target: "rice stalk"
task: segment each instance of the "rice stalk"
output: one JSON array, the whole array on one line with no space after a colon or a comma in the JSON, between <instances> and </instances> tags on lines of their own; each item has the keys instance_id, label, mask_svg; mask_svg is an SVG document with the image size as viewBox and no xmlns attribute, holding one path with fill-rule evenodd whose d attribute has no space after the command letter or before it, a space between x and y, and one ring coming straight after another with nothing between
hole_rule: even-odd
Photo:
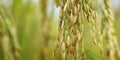
<instances>
[{"instance_id":1,"label":"rice stalk","mask_svg":"<svg viewBox=\"0 0 120 60\"><path fill-rule=\"evenodd\" d=\"M90 32L92 36L93 43L96 45L97 44L98 36L99 32L98 31L97 19L96 14L96 9L95 11L96 5L96 0L92 0L86 1L88 0L82 0L83 10L84 15L86 19L89 23L91 29Z\"/></svg>"},{"instance_id":2,"label":"rice stalk","mask_svg":"<svg viewBox=\"0 0 120 60\"><path fill-rule=\"evenodd\" d=\"M79 9L81 9L80 0L79 1L75 0L74 1L70 0L57 0L56 2L58 7L59 5L60 9L60 17L59 30L58 39L57 43L56 48L62 46L60 45L65 43L65 45L64 45L66 48L62 50L66 50L62 53L63 55L62 54L63 59L62 57L63 60L66 59L64 60L68 59L75 60L73 59L78 60L79 58L79 54L78 49L79 41L81 45L82 55L83 60L85 59L84 48L84 42L82 38L82 31L83 27L82 22L83 24L81 17L83 15L79 15L81 14L81 10ZM54 54L55 54L56 50L55 48Z\"/></svg>"},{"instance_id":3,"label":"rice stalk","mask_svg":"<svg viewBox=\"0 0 120 60\"><path fill-rule=\"evenodd\" d=\"M10 19L11 19L9 15L9 13L8 15L6 11L0 4L0 21L1 27L0 28L1 34L2 48L3 53L4 57L5 60L15 60L13 59L18 60L20 59L19 51L20 47L17 40L16 30L13 24L12 24Z\"/></svg>"},{"instance_id":4,"label":"rice stalk","mask_svg":"<svg viewBox=\"0 0 120 60\"><path fill-rule=\"evenodd\" d=\"M79 55L78 52L79 54L78 48L80 43L81 47L80 45L81 50L82 56L81 56L83 60L87 59L86 58L84 51L84 41L82 36L83 26L83 21L86 19L88 22L90 26L90 32L92 36L91 35L94 44L97 45L98 45L100 52L102 55L103 56L104 56L103 53L105 53L106 51L104 51L107 47L107 53L108 55L109 60L118 60L120 55L119 52L119 50L116 37L115 36L115 32L113 27L114 25L114 17L109 4L108 0L104 0L105 6L105 8L101 10L103 14L103 17L101 13L99 16L101 16L104 18L101 21L100 27L98 22L100 22L97 16L98 12L96 9L96 5L99 5L95 3L100 3L96 0L88 0L90 1L84 0L56 0L56 3L57 7L60 7L60 19L59 30L58 39L55 51L54 50L54 54L58 47L59 48L62 44L65 47L67 47L62 49L63 50L62 54L63 52L63 60L68 59L77 60L79 59ZM68 57L66 56L70 56L69 55L73 57ZM102 5L101 7L103 7Z\"/></svg>"},{"instance_id":5,"label":"rice stalk","mask_svg":"<svg viewBox=\"0 0 120 60\"><path fill-rule=\"evenodd\" d=\"M114 25L115 21L115 19L112 11L110 5L109 0L104 0L105 12L106 10L105 14L106 12L106 24L107 24L106 28L108 29L107 32L108 39L107 50L107 55L109 59L110 60L119 60L120 59L120 55L119 51L120 51L118 46L117 39L115 35Z\"/></svg>"}]
</instances>

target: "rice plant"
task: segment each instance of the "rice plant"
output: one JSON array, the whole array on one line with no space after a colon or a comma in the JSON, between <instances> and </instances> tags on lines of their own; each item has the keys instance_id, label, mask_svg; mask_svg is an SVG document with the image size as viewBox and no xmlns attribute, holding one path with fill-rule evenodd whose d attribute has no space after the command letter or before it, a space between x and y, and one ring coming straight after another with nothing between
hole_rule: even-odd
<instances>
[{"instance_id":1,"label":"rice plant","mask_svg":"<svg viewBox=\"0 0 120 60\"><path fill-rule=\"evenodd\" d=\"M119 25L120 21L119 20L120 13L119 2L118 6L113 7L114 3L110 3L111 0L0 0L0 60L120 60L120 29Z\"/></svg>"},{"instance_id":2,"label":"rice plant","mask_svg":"<svg viewBox=\"0 0 120 60\"><path fill-rule=\"evenodd\" d=\"M0 28L0 35L1 33L0 37L1 35L0 41L1 39L2 49L4 60L19 60L20 59L19 50L20 52L20 48L17 38L16 34L17 36L16 31L16 29L12 21L12 16L11 18L10 14L6 13L8 12L3 8L4 7L0 5L0 25L1 23Z\"/></svg>"},{"instance_id":3,"label":"rice plant","mask_svg":"<svg viewBox=\"0 0 120 60\"><path fill-rule=\"evenodd\" d=\"M61 47L62 60L79 60L80 58L84 60L88 59L84 51L84 38L82 36L83 25L83 21L87 20L91 29L90 28L91 37L93 41L93 43L99 47L99 50L102 56L103 51L106 51L104 56L107 58L101 57L108 60L120 60L119 49L117 41L115 34L114 27L114 17L112 12L111 9L110 5L109 0L105 0L101 2L103 3L99 3L99 1L95 0L88 0L90 1L84 0L65 0L59 1L61 0L56 0L56 5L60 7L60 16L59 31L57 45L55 46L57 46L54 52L54 56L55 55L56 49L59 47ZM98 11L97 10L97 5L101 6L102 7L101 10L102 13L98 15L96 14L100 12ZM101 24L99 24L98 23L100 19L98 20L97 21L98 17L96 17L101 15L103 14L103 19L104 19L103 21L101 16ZM81 49L81 50L79 53L78 47L82 48ZM101 28L102 26L102 32L101 30ZM105 45L103 44L105 41ZM101 27L100 26L98 25L101 25ZM78 45L80 44L81 46ZM101 31L101 33L99 32ZM104 37L105 36L107 37ZM68 57L69 56L71 57Z\"/></svg>"}]
</instances>

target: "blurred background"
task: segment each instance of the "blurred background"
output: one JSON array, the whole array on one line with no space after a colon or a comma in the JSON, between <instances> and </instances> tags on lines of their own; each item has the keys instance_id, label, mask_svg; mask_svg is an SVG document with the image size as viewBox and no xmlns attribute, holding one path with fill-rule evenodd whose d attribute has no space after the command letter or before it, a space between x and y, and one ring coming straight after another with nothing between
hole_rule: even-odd
<instances>
[{"instance_id":1,"label":"blurred background","mask_svg":"<svg viewBox=\"0 0 120 60\"><path fill-rule=\"evenodd\" d=\"M0 0L0 4L3 6L5 11L8 11L8 16L10 16L13 18L11 19L15 25L15 26L17 30L17 38L19 42L21 50L20 53L21 57L21 60L51 60L52 55L55 47L55 42L57 39L58 31L59 15L59 11L60 9L56 7L55 2L54 0ZM110 3L112 7L113 13L114 11L116 21L115 26L116 34L118 41L120 47L120 0L110 0ZM88 39L90 38L88 32L87 34L89 28L86 26L89 24L85 23L85 27L86 27L84 31L84 37L88 37L84 39L86 43L85 44L86 51L89 51L86 54L88 53L89 54L87 55L92 54L94 55L89 57L93 60L102 60L98 53L97 49L92 49L93 48L97 47L96 46L92 47L90 46L94 46L90 43L93 43ZM61 60L61 55L59 50L58 48L57 54L54 59L57 60ZM2 50L0 47L0 60L3 60L3 57ZM91 48L91 49L87 49L90 48ZM92 57L95 56L97 57ZM0 44L1 46L1 42ZM95 51L97 52L94 52Z\"/></svg>"}]
</instances>

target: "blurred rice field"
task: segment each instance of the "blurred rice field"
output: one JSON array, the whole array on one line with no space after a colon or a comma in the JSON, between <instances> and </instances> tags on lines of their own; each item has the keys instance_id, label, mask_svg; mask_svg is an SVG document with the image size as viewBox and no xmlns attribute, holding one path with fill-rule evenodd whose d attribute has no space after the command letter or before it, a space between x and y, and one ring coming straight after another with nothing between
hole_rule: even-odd
<instances>
[{"instance_id":1,"label":"blurred rice field","mask_svg":"<svg viewBox=\"0 0 120 60\"><path fill-rule=\"evenodd\" d=\"M55 42L57 39L58 34L59 16L58 18L59 12L59 7L58 9L55 5L55 1L53 0L0 0L0 17L3 11L4 13L4 19L8 20L9 22L13 24L15 29L16 29L16 33L15 31L16 36L15 38L17 39L20 46L20 52L19 50L20 59L18 60L51 60L52 55L55 47ZM98 52L98 47L92 44L91 45L92 41L90 39L90 34L88 32L89 27L87 26L88 24L85 20L84 23L85 27L84 29L83 36L86 43L85 44L85 48L86 54L90 59L87 60L106 60L102 58ZM118 40L119 46L120 48L120 2L119 5L117 5L115 10L114 10L116 22L114 28L115 26L116 35ZM2 40L0 40L0 60L4 60L4 57L2 48L6 48L7 47L2 47ZM57 54L54 58L56 60L62 60L61 58L60 49L58 49ZM10 44L12 44L11 41ZM0 37L1 39L1 34ZM10 28L12 28L11 26ZM1 29L0 30L1 33ZM8 60L10 60L9 58ZM1 25L0 27L1 28ZM8 34L9 36L9 33ZM92 46L94 47L91 47Z\"/></svg>"}]
</instances>

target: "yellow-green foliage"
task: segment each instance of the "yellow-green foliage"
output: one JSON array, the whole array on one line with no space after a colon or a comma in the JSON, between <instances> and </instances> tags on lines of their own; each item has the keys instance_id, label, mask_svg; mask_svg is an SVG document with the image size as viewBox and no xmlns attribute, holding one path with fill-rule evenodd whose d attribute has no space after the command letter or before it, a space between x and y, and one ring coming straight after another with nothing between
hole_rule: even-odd
<instances>
[{"instance_id":1,"label":"yellow-green foliage","mask_svg":"<svg viewBox=\"0 0 120 60\"><path fill-rule=\"evenodd\" d=\"M1 24L0 31L1 36L0 34L1 37L0 39L1 41L1 45L3 54L4 60L19 60L20 59L19 50L20 52L20 47L17 39L17 35L16 28L12 20L12 18L9 13L4 9L6 8L2 8L4 7L0 5L0 26Z\"/></svg>"}]
</instances>

